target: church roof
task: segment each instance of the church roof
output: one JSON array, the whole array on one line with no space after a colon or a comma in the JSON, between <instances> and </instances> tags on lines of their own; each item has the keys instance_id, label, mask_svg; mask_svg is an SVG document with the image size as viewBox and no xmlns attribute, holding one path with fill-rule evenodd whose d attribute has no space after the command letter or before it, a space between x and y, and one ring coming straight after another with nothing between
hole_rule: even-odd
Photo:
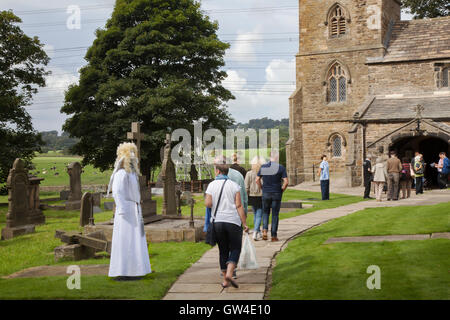
<instances>
[{"instance_id":1,"label":"church roof","mask_svg":"<svg viewBox=\"0 0 450 320\"><path fill-rule=\"evenodd\" d=\"M450 58L450 15L449 17L404 21L398 21L394 23L388 46L386 55L379 62L383 63L388 62L435 59L446 58Z\"/></svg>"},{"instance_id":2,"label":"church roof","mask_svg":"<svg viewBox=\"0 0 450 320\"><path fill-rule=\"evenodd\" d=\"M385 97L376 97L362 110L358 116L354 115L361 120L382 120L410 120L416 118L416 114L415 107L420 104L424 107L422 114L423 118L432 119L441 119L445 118L450 119L450 98L449 94L444 96L412 97L398 97L392 98L387 96Z\"/></svg>"}]
</instances>

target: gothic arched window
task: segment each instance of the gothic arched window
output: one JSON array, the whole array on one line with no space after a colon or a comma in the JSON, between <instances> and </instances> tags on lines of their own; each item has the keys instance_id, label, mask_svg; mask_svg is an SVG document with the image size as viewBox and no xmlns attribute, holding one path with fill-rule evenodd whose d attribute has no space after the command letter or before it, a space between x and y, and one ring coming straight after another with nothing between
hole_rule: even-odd
<instances>
[{"instance_id":1,"label":"gothic arched window","mask_svg":"<svg viewBox=\"0 0 450 320\"><path fill-rule=\"evenodd\" d=\"M442 82L441 86L447 88L449 87L449 78L450 68L448 67L447 67L442 70Z\"/></svg>"},{"instance_id":2,"label":"gothic arched window","mask_svg":"<svg viewBox=\"0 0 450 320\"><path fill-rule=\"evenodd\" d=\"M329 28L330 38L336 38L346 34L347 30L345 12L343 8L339 5L338 4L333 7L329 16L329 22L328 20Z\"/></svg>"},{"instance_id":3,"label":"gothic arched window","mask_svg":"<svg viewBox=\"0 0 450 320\"><path fill-rule=\"evenodd\" d=\"M347 97L347 76L345 71L339 63L335 63L330 69L327 76L328 88L327 93L328 99L327 97L328 102L342 102L346 101Z\"/></svg>"},{"instance_id":4,"label":"gothic arched window","mask_svg":"<svg viewBox=\"0 0 450 320\"><path fill-rule=\"evenodd\" d=\"M338 135L336 135L336 136L332 138L332 153L333 157L341 157L342 155L342 138Z\"/></svg>"}]
</instances>

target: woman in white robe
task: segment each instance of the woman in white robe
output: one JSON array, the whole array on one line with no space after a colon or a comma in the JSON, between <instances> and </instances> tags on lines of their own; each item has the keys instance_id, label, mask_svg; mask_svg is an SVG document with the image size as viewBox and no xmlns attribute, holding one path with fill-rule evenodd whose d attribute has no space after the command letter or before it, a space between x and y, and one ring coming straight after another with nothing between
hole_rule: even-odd
<instances>
[{"instance_id":1,"label":"woman in white robe","mask_svg":"<svg viewBox=\"0 0 450 320\"><path fill-rule=\"evenodd\" d=\"M138 179L139 170L136 156L137 150L135 145L131 143L123 143L118 148L118 159L110 183L112 187L112 194L115 201L116 208L115 210L111 257L110 262L109 277L120 277L121 280L125 277L142 277L151 272L148 248L145 235L140 202L140 191Z\"/></svg>"}]
</instances>

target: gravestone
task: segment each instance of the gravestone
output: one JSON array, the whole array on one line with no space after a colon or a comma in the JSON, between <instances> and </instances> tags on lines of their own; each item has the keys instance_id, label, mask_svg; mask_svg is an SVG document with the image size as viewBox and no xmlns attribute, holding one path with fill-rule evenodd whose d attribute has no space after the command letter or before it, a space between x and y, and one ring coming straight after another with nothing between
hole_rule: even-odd
<instances>
[{"instance_id":1,"label":"gravestone","mask_svg":"<svg viewBox=\"0 0 450 320\"><path fill-rule=\"evenodd\" d=\"M96 193L92 193L93 203L93 213L97 213L102 212L101 207L100 209L101 199L101 193L97 192Z\"/></svg>"},{"instance_id":2,"label":"gravestone","mask_svg":"<svg viewBox=\"0 0 450 320\"><path fill-rule=\"evenodd\" d=\"M45 178L39 178L33 175L29 175L28 193L29 201L29 217L28 222L35 225L44 224L45 222L45 217L40 207L40 191L39 187L41 182Z\"/></svg>"},{"instance_id":3,"label":"gravestone","mask_svg":"<svg viewBox=\"0 0 450 320\"><path fill-rule=\"evenodd\" d=\"M104 202L104 209L107 210L113 210L114 208L114 202L112 201L106 201L108 202Z\"/></svg>"},{"instance_id":4,"label":"gravestone","mask_svg":"<svg viewBox=\"0 0 450 320\"><path fill-rule=\"evenodd\" d=\"M62 190L61 192L60 190L60 200L68 200L70 192L71 191L66 190Z\"/></svg>"},{"instance_id":5,"label":"gravestone","mask_svg":"<svg viewBox=\"0 0 450 320\"><path fill-rule=\"evenodd\" d=\"M89 224L93 224L93 197L91 193L87 192L83 194L81 202L80 217L80 226L83 227Z\"/></svg>"},{"instance_id":6,"label":"gravestone","mask_svg":"<svg viewBox=\"0 0 450 320\"><path fill-rule=\"evenodd\" d=\"M191 164L190 175L190 180L193 181L199 180L198 179L198 172L196 168L195 164Z\"/></svg>"},{"instance_id":7,"label":"gravestone","mask_svg":"<svg viewBox=\"0 0 450 320\"><path fill-rule=\"evenodd\" d=\"M79 162L73 162L68 166L67 171L70 177L70 193L68 199L66 203L66 210L79 210L81 207L81 199L82 195L81 186L81 176L82 168Z\"/></svg>"},{"instance_id":8,"label":"gravestone","mask_svg":"<svg viewBox=\"0 0 450 320\"><path fill-rule=\"evenodd\" d=\"M158 174L157 179L155 186L155 188L162 189L163 187L162 168ZM164 159L165 146L163 146L160 150L160 156L161 164L163 163Z\"/></svg>"},{"instance_id":9,"label":"gravestone","mask_svg":"<svg viewBox=\"0 0 450 320\"><path fill-rule=\"evenodd\" d=\"M20 235L35 232L35 226L29 222L30 210L30 202L28 194L29 184L28 172L25 166L24 160L19 159L14 160L13 168L10 170L7 182L9 208L6 217L6 227L2 229L2 234L1 236L2 240L10 239Z\"/></svg>"},{"instance_id":10,"label":"gravestone","mask_svg":"<svg viewBox=\"0 0 450 320\"><path fill-rule=\"evenodd\" d=\"M163 183L163 198L162 215L177 215L176 198L176 188L175 190L176 182L176 177L175 166L171 158L171 148L170 143L171 141L170 134L166 134L166 144L164 148L164 158L162 164L161 171L161 175Z\"/></svg>"}]
</instances>

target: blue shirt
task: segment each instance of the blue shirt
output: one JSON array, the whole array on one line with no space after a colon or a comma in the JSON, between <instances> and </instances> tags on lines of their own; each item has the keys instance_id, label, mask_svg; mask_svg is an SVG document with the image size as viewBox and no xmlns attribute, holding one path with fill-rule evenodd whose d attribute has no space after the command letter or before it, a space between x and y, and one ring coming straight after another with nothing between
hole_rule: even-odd
<instances>
[{"instance_id":1,"label":"blue shirt","mask_svg":"<svg viewBox=\"0 0 450 320\"><path fill-rule=\"evenodd\" d=\"M264 193L282 193L282 179L287 178L287 174L286 170L284 166L278 163L269 161L268 163L262 165L260 169L257 174L257 176L263 178L262 191Z\"/></svg>"},{"instance_id":2,"label":"blue shirt","mask_svg":"<svg viewBox=\"0 0 450 320\"><path fill-rule=\"evenodd\" d=\"M329 180L329 165L327 161L323 160L320 165L321 171L320 176L320 180Z\"/></svg>"},{"instance_id":3,"label":"blue shirt","mask_svg":"<svg viewBox=\"0 0 450 320\"><path fill-rule=\"evenodd\" d=\"M246 191L244 178L240 172L234 169L230 168L229 167L228 177L230 180L238 184L240 187L241 202L244 208L244 211L246 215L248 211L248 196Z\"/></svg>"},{"instance_id":4,"label":"blue shirt","mask_svg":"<svg viewBox=\"0 0 450 320\"><path fill-rule=\"evenodd\" d=\"M449 174L450 172L450 161L446 156L443 160L443 164L442 173L445 174Z\"/></svg>"}]
</instances>

